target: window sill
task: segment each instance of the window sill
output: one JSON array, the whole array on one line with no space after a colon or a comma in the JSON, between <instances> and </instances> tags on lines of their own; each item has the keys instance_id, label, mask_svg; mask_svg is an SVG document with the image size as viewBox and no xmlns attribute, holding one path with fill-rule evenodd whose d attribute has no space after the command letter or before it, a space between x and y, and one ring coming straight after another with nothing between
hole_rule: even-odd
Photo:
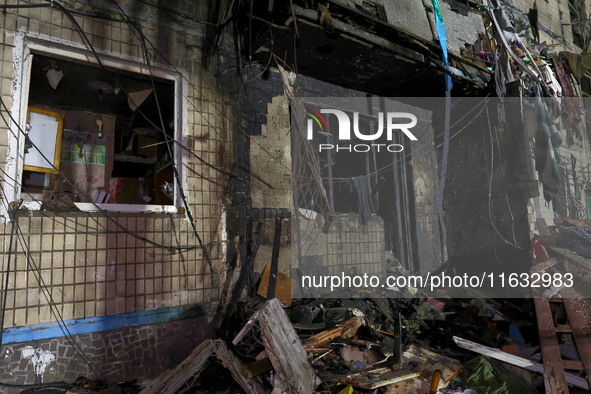
<instances>
[{"instance_id":1,"label":"window sill","mask_svg":"<svg viewBox=\"0 0 591 394\"><path fill-rule=\"evenodd\" d=\"M153 205L145 204L147 205L137 204L100 204L76 202L74 203L80 211L87 212L98 212L101 210L112 212L131 213L144 213L149 214L153 213L174 214L180 213L178 208L172 205ZM40 203L33 201L23 201L23 207L33 211L38 211L41 207Z\"/></svg>"}]
</instances>

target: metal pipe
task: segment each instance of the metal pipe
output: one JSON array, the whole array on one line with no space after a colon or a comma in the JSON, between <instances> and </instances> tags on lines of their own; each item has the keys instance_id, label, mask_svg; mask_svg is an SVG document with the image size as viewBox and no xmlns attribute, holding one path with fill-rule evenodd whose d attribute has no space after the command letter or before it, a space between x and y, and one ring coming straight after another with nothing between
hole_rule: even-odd
<instances>
[{"instance_id":1,"label":"metal pipe","mask_svg":"<svg viewBox=\"0 0 591 394\"><path fill-rule=\"evenodd\" d=\"M395 202L396 210L396 222L398 230L397 233L399 258L401 263L410 271L410 266L406 263L405 248L403 236L402 220L401 205L400 186L399 181L399 166L397 160L396 153L394 152L392 153L393 161L393 171L394 193Z\"/></svg>"},{"instance_id":2,"label":"metal pipe","mask_svg":"<svg viewBox=\"0 0 591 394\"><path fill-rule=\"evenodd\" d=\"M292 244L293 242L293 234L295 233L297 240L297 268L302 268L302 254L301 231L299 212L298 183L296 174L292 174L291 178L292 194L293 202L292 221L295 217L296 232L292 232ZM290 133L291 138L291 151L293 167L296 173L300 170L300 166L299 162L302 158L299 158L300 152L300 146L298 143L298 138L303 138L300 136L296 138L296 133Z\"/></svg>"},{"instance_id":3,"label":"metal pipe","mask_svg":"<svg viewBox=\"0 0 591 394\"><path fill-rule=\"evenodd\" d=\"M252 63L252 47L253 43L252 38L252 28L253 8L253 0L250 0L249 19L249 65L253 64Z\"/></svg>"},{"instance_id":4,"label":"metal pipe","mask_svg":"<svg viewBox=\"0 0 591 394\"><path fill-rule=\"evenodd\" d=\"M375 146L372 144L371 148L373 160L374 172L374 178L376 186L378 184L377 163ZM376 193L376 205L375 209L377 213L379 210L379 189ZM374 133L374 123L372 120L370 123L370 131L373 136Z\"/></svg>"},{"instance_id":5,"label":"metal pipe","mask_svg":"<svg viewBox=\"0 0 591 394\"><path fill-rule=\"evenodd\" d=\"M365 165L366 173L368 184L370 191L370 197L372 193L372 192L370 176L369 176L371 171L370 166L370 155L369 151L367 152L365 152Z\"/></svg>"},{"instance_id":6,"label":"metal pipe","mask_svg":"<svg viewBox=\"0 0 591 394\"><path fill-rule=\"evenodd\" d=\"M332 156L331 149L327 149L327 165L329 181L329 214L335 214L334 205L333 181L332 164ZM327 143L332 145L332 136L326 135ZM328 115L326 118L327 126L328 130L330 130L330 123Z\"/></svg>"},{"instance_id":7,"label":"metal pipe","mask_svg":"<svg viewBox=\"0 0 591 394\"><path fill-rule=\"evenodd\" d=\"M407 172L407 165L408 159L403 153L402 160L402 189L404 208L405 234L405 239L407 248L408 262L411 272L416 270L417 267L414 267L413 249L411 228L410 223L411 219L410 212L409 189L409 182ZM401 136L398 136L398 143L405 144Z\"/></svg>"}]
</instances>

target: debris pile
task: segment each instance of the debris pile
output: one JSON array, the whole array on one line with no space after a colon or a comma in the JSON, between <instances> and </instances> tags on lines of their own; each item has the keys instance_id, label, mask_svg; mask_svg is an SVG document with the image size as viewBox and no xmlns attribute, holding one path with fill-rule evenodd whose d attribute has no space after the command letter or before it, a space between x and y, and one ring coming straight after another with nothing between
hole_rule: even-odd
<instances>
[{"instance_id":1,"label":"debris pile","mask_svg":"<svg viewBox=\"0 0 591 394\"><path fill-rule=\"evenodd\" d=\"M211 379L206 379L206 369L222 367L235 383L235 392L260 393L331 393L335 394L376 393L394 394L411 393L429 394L442 393L528 393L545 392L568 393L589 392L589 378L584 371L589 368L589 326L580 311L584 309L576 295L589 288L591 261L583 257L591 248L590 223L565 221L566 225L551 236L532 242L536 263L530 271L540 273L575 272L578 280L574 287L545 287L543 295L533 292L534 299L493 300L483 296L473 299L430 298L421 292L419 298L292 299L291 278L285 275L274 275L269 266L263 271L256 296L245 302L232 303L231 314L227 314L218 336L224 340L206 341L179 367L163 375L143 390L141 394L185 392L233 392L226 380L223 391L217 390ZM393 262L390 269L402 274L399 266ZM218 363L207 363L216 358Z\"/></svg>"},{"instance_id":2,"label":"debris pile","mask_svg":"<svg viewBox=\"0 0 591 394\"><path fill-rule=\"evenodd\" d=\"M210 340L203 343L178 367L162 375L143 390L141 394L187 392L214 393L333 393L337 394L370 393L479 393L530 393L543 392L544 378L533 300L515 300L507 301L474 299L293 299L288 309L278 298L255 297L236 306L236 312L228 322L229 336L223 340ZM214 376L225 376L223 391L213 380L204 378L210 368L217 368ZM584 377L567 373L570 385L587 387Z\"/></svg>"}]
</instances>

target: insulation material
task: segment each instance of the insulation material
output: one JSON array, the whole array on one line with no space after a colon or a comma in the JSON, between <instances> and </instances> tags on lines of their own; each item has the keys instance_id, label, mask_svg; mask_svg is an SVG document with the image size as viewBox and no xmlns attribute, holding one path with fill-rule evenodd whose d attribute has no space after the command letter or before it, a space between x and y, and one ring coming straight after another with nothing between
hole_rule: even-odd
<instances>
[{"instance_id":1,"label":"insulation material","mask_svg":"<svg viewBox=\"0 0 591 394\"><path fill-rule=\"evenodd\" d=\"M53 89L57 89L57 87L59 83L63 77L63 73L64 72L51 69L47 71L47 78L50 85Z\"/></svg>"}]
</instances>

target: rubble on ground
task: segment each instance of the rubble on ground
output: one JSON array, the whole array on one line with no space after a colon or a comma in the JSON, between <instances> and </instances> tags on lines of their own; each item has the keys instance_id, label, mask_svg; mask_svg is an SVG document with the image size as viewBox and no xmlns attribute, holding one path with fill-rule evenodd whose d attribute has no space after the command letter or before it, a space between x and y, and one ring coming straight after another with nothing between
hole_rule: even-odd
<instances>
[{"instance_id":1,"label":"rubble on ground","mask_svg":"<svg viewBox=\"0 0 591 394\"><path fill-rule=\"evenodd\" d=\"M469 389L478 388L477 393L513 393L516 387L522 387L524 393L535 393L535 387L543 387L542 374L525 369L515 374L514 366L499 360L485 358L456 344L453 335L460 335L491 348L515 349L533 359L540 353L533 307L528 300L519 300L516 304L503 301L426 299L294 299L288 309L277 298L267 299L257 296L236 306L236 313L228 323L232 329L225 340L210 341L200 347L175 370L167 372L141 393L177 392L181 388L187 392L235 392L230 390L215 390L213 382L189 378L202 370L206 359L212 360L208 368L220 363L232 373L226 375L236 383L237 392L256 392L277 394L282 393L390 393L444 393L465 392ZM202 347L223 350L225 356L212 357L212 351L203 353ZM500 375L491 371L504 371L501 379L493 380ZM488 385L495 390L485 390L482 385Z\"/></svg>"}]
</instances>

